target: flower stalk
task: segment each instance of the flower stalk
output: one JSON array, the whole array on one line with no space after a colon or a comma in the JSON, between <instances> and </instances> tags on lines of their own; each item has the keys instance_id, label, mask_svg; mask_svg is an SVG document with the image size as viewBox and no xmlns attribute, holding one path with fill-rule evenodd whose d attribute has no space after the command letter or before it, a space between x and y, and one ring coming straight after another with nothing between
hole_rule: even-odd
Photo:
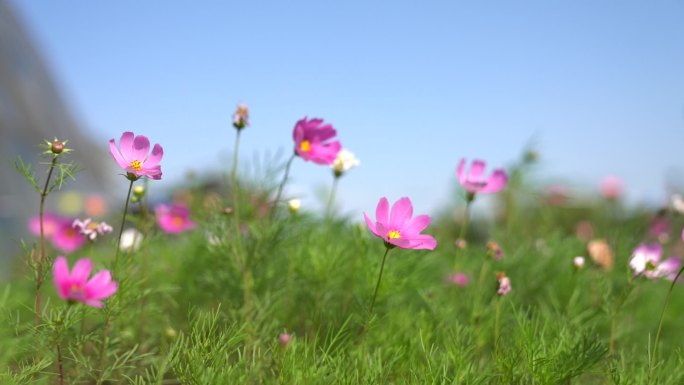
<instances>
[{"instance_id":1,"label":"flower stalk","mask_svg":"<svg viewBox=\"0 0 684 385\"><path fill-rule=\"evenodd\" d=\"M53 156L45 183L42 191L40 195L39 220L40 226L40 245L41 249L37 267L36 288L35 311L35 325L38 326L41 322L41 290L43 282L43 270L46 258L46 244L44 224L45 203L49 190L49 183L54 170L57 165L59 153L55 153Z\"/></svg>"}]
</instances>

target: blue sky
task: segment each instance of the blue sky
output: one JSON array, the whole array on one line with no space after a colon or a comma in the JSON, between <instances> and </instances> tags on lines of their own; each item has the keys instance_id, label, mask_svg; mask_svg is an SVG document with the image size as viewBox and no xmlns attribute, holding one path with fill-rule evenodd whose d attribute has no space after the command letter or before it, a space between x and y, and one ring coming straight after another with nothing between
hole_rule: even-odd
<instances>
[{"instance_id":1,"label":"blue sky","mask_svg":"<svg viewBox=\"0 0 684 385\"><path fill-rule=\"evenodd\" d=\"M104 141L129 129L165 146L164 185L181 180L187 170L216 171L228 162L235 138L230 118L238 101L250 105L252 125L244 132L241 150L243 164L268 152L292 152L291 134L294 123L303 116L324 118L336 127L343 146L356 153L363 163L342 180L338 195L345 212L373 211L379 198L411 197L418 211L433 211L454 200L455 166L461 157L486 159L491 166L505 166L516 160L527 143L533 140L543 160L535 175L541 180L565 180L579 190L593 190L603 176L613 174L623 178L631 201L663 202L666 178L684 181L684 26L684 1L444 1L440 2L214 1L76 1L12 0L15 7L26 22L81 123ZM316 204L315 191L331 182L330 170L297 160L292 170L292 192L303 197L305 206Z\"/></svg>"}]
</instances>

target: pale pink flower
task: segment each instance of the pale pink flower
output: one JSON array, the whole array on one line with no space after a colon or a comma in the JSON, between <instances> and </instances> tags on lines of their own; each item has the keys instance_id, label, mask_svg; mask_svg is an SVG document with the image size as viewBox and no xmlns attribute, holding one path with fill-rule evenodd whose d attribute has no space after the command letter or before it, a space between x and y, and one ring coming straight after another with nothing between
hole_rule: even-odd
<instances>
[{"instance_id":1,"label":"pale pink flower","mask_svg":"<svg viewBox=\"0 0 684 385\"><path fill-rule=\"evenodd\" d=\"M195 223L190 218L190 212L186 205L182 203L176 203L172 205L160 204L156 206L155 211L158 224L163 231L170 234L178 234L192 229L195 227Z\"/></svg>"},{"instance_id":2,"label":"pale pink flower","mask_svg":"<svg viewBox=\"0 0 684 385\"><path fill-rule=\"evenodd\" d=\"M163 156L163 149L159 144L155 144L150 154L150 142L146 136L140 135L136 136L131 132L124 132L120 138L119 149L117 147L114 139L110 139L109 143L110 147L110 152L117 164L125 170L130 180L136 180L141 177L145 177L158 180L162 177L160 162Z\"/></svg>"},{"instance_id":3,"label":"pale pink flower","mask_svg":"<svg viewBox=\"0 0 684 385\"><path fill-rule=\"evenodd\" d=\"M54 283L56 287L58 295L63 299L70 302L81 302L89 306L100 308L103 306L102 300L111 296L116 292L118 287L116 282L111 280L111 273L107 270L103 270L94 275L92 278L88 279L92 270L92 264L91 260L87 258L79 259L74 266L73 270L70 272L66 258L62 256L58 256L54 264L53 269Z\"/></svg>"},{"instance_id":4,"label":"pale pink flower","mask_svg":"<svg viewBox=\"0 0 684 385\"><path fill-rule=\"evenodd\" d=\"M288 346L292 339L292 335L288 333L281 333L279 336L279 343L284 346Z\"/></svg>"},{"instance_id":5,"label":"pale pink flower","mask_svg":"<svg viewBox=\"0 0 684 385\"><path fill-rule=\"evenodd\" d=\"M468 275L462 272L457 272L450 274L447 278L447 283L457 286L462 287L464 287L468 285L470 281L470 279Z\"/></svg>"},{"instance_id":6,"label":"pale pink flower","mask_svg":"<svg viewBox=\"0 0 684 385\"><path fill-rule=\"evenodd\" d=\"M466 171L466 159L461 159L457 168L457 176L460 183L465 190L470 194L483 193L494 193L499 191L506 186L508 179L506 172L502 169L495 169L487 179L484 174L486 164L484 161L476 159L472 163L467 174Z\"/></svg>"},{"instance_id":7,"label":"pale pink flower","mask_svg":"<svg viewBox=\"0 0 684 385\"><path fill-rule=\"evenodd\" d=\"M585 264L585 258L582 256L575 256L573 260L573 266L578 270L583 268Z\"/></svg>"},{"instance_id":8,"label":"pale pink flower","mask_svg":"<svg viewBox=\"0 0 684 385\"><path fill-rule=\"evenodd\" d=\"M497 294L501 296L507 295L512 289L512 287L510 279L502 272L498 272L497 277L498 283Z\"/></svg>"},{"instance_id":9,"label":"pale pink flower","mask_svg":"<svg viewBox=\"0 0 684 385\"><path fill-rule=\"evenodd\" d=\"M606 199L613 200L618 199L622 195L623 189L623 185L621 180L617 177L612 175L606 177L601 181L599 189L602 196Z\"/></svg>"},{"instance_id":10,"label":"pale pink flower","mask_svg":"<svg viewBox=\"0 0 684 385\"><path fill-rule=\"evenodd\" d=\"M410 199L405 197L398 200L392 207L390 213L388 199L384 197L379 200L376 210L376 222L373 222L364 212L364 217L367 225L371 232L376 236L384 240L387 247L392 247L397 246L401 248L416 249L426 249L433 250L437 244L436 240L432 236L420 233L430 224L431 218L427 215L419 215L412 219L413 209Z\"/></svg>"},{"instance_id":11,"label":"pale pink flower","mask_svg":"<svg viewBox=\"0 0 684 385\"><path fill-rule=\"evenodd\" d=\"M489 257L497 261L501 260L504 256L504 252L503 250L497 242L492 241L488 241L486 245L487 249L487 253Z\"/></svg>"},{"instance_id":12,"label":"pale pink flower","mask_svg":"<svg viewBox=\"0 0 684 385\"><path fill-rule=\"evenodd\" d=\"M341 145L339 141L329 141L336 136L336 131L331 124L324 124L322 119L313 118L309 120L305 117L296 123L293 133L293 138L295 142L295 152L305 160L324 165L330 165L334 163L338 153L341 149Z\"/></svg>"},{"instance_id":13,"label":"pale pink flower","mask_svg":"<svg viewBox=\"0 0 684 385\"><path fill-rule=\"evenodd\" d=\"M71 253L81 248L86 241L86 237L76 229L72 227L72 222L67 220L63 220L51 238L51 242L55 248L65 253Z\"/></svg>"},{"instance_id":14,"label":"pale pink flower","mask_svg":"<svg viewBox=\"0 0 684 385\"><path fill-rule=\"evenodd\" d=\"M91 241L95 241L98 235L104 235L112 232L113 228L105 222L95 222L90 218L83 219L85 220L75 219L72 224L72 227L76 229L83 235Z\"/></svg>"},{"instance_id":15,"label":"pale pink flower","mask_svg":"<svg viewBox=\"0 0 684 385\"><path fill-rule=\"evenodd\" d=\"M247 104L242 103L237 106L235 113L233 115L233 126L239 130L244 128L249 125L249 110Z\"/></svg>"},{"instance_id":16,"label":"pale pink flower","mask_svg":"<svg viewBox=\"0 0 684 385\"><path fill-rule=\"evenodd\" d=\"M671 257L666 260L661 262L662 252L663 252L661 244L642 244L633 250L632 256L629 262L629 266L633 271L635 276L642 275L650 279L665 278L673 280L677 272L681 266L682 262L680 257Z\"/></svg>"},{"instance_id":17,"label":"pale pink flower","mask_svg":"<svg viewBox=\"0 0 684 385\"><path fill-rule=\"evenodd\" d=\"M62 225L65 219L56 214L50 213L44 213L43 218L43 229L44 235L46 239L50 239L57 231ZM35 216L29 219L29 229L31 233L37 236L40 236L40 216Z\"/></svg>"}]
</instances>

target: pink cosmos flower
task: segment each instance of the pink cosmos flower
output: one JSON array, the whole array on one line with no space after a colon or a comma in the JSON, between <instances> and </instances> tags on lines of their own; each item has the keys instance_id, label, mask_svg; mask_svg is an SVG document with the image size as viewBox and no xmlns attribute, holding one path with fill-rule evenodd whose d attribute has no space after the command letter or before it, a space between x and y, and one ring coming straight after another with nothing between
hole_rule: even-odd
<instances>
[{"instance_id":1,"label":"pink cosmos flower","mask_svg":"<svg viewBox=\"0 0 684 385\"><path fill-rule=\"evenodd\" d=\"M477 159L473 161L467 174L465 169L466 165L466 159L461 159L457 168L457 176L460 183L465 190L470 194L483 193L494 193L499 191L506 186L508 179L506 172L502 169L495 169L489 177L490 178L485 179L484 172L486 165L484 161Z\"/></svg>"},{"instance_id":2,"label":"pink cosmos flower","mask_svg":"<svg viewBox=\"0 0 684 385\"><path fill-rule=\"evenodd\" d=\"M281 333L279 336L279 343L283 346L288 346L292 339L292 335L288 333Z\"/></svg>"},{"instance_id":3,"label":"pink cosmos flower","mask_svg":"<svg viewBox=\"0 0 684 385\"><path fill-rule=\"evenodd\" d=\"M182 203L177 203L172 205L160 204L156 206L155 210L159 227L165 232L169 234L178 234L192 229L195 227L195 223L190 220L190 212L186 205Z\"/></svg>"},{"instance_id":4,"label":"pink cosmos flower","mask_svg":"<svg viewBox=\"0 0 684 385\"><path fill-rule=\"evenodd\" d=\"M467 286L469 284L470 280L468 275L462 272L458 272L450 274L447 278L447 283L451 284L456 286L463 287Z\"/></svg>"},{"instance_id":5,"label":"pink cosmos flower","mask_svg":"<svg viewBox=\"0 0 684 385\"><path fill-rule=\"evenodd\" d=\"M662 254L662 246L658 244L640 244L633 252L629 264L630 268L634 271L634 275L642 275L650 279L665 278L673 280L682 263L681 257L671 257L664 261L660 261Z\"/></svg>"},{"instance_id":6,"label":"pink cosmos flower","mask_svg":"<svg viewBox=\"0 0 684 385\"><path fill-rule=\"evenodd\" d=\"M64 219L61 223L51 238L52 243L55 248L65 253L71 253L81 248L86 241L86 237L73 227L71 221Z\"/></svg>"},{"instance_id":7,"label":"pink cosmos flower","mask_svg":"<svg viewBox=\"0 0 684 385\"><path fill-rule=\"evenodd\" d=\"M117 148L114 138L109 140L111 154L119 166L123 168L127 173L127 177L132 180L136 180L142 177L146 177L158 180L162 177L160 162L163 156L163 149L159 144L155 144L151 153L148 154L150 147L150 143L147 137L142 135L135 136L133 132L124 132L120 139L119 148Z\"/></svg>"},{"instance_id":8,"label":"pink cosmos flower","mask_svg":"<svg viewBox=\"0 0 684 385\"><path fill-rule=\"evenodd\" d=\"M497 277L498 283L497 294L501 296L507 295L512 289L510 278L506 276L504 272L498 272Z\"/></svg>"},{"instance_id":9,"label":"pink cosmos flower","mask_svg":"<svg viewBox=\"0 0 684 385\"><path fill-rule=\"evenodd\" d=\"M74 266L73 270L70 272L66 258L62 256L58 256L54 264L53 269L54 282L59 296L63 299L70 302L81 302L89 306L100 308L103 306L102 300L111 296L117 291L118 287L116 282L112 281L110 271L106 270L102 270L92 277L88 279L92 269L92 263L90 259L86 258L79 259Z\"/></svg>"},{"instance_id":10,"label":"pink cosmos flower","mask_svg":"<svg viewBox=\"0 0 684 385\"><path fill-rule=\"evenodd\" d=\"M618 177L614 176L607 176L601 181L599 189L601 194L605 199L612 200L618 199L622 194L623 190L623 186L622 182Z\"/></svg>"},{"instance_id":11,"label":"pink cosmos flower","mask_svg":"<svg viewBox=\"0 0 684 385\"><path fill-rule=\"evenodd\" d=\"M44 213L43 220L43 229L44 235L46 239L50 239L54 235L64 222L63 218L55 214L51 213ZM29 219L29 229L31 233L37 236L40 236L40 216L35 216Z\"/></svg>"},{"instance_id":12,"label":"pink cosmos flower","mask_svg":"<svg viewBox=\"0 0 684 385\"><path fill-rule=\"evenodd\" d=\"M339 141L328 141L336 136L336 131L331 124L323 124L323 119L316 118L309 120L305 117L296 123L293 133L293 138L295 142L295 150L297 154L305 160L324 165L330 165L334 163L338 153L341 149L341 145Z\"/></svg>"},{"instance_id":13,"label":"pink cosmos flower","mask_svg":"<svg viewBox=\"0 0 684 385\"><path fill-rule=\"evenodd\" d=\"M95 222L90 218L88 218L83 220L75 219L72 224L72 227L78 230L82 235L86 237L91 241L95 241L98 235L104 235L109 233L113 231L113 228L105 222Z\"/></svg>"},{"instance_id":14,"label":"pink cosmos flower","mask_svg":"<svg viewBox=\"0 0 684 385\"><path fill-rule=\"evenodd\" d=\"M376 223L372 222L368 216L364 213L364 217L367 225L371 232L376 236L384 240L385 244L388 248L396 246L401 248L416 249L426 249L433 250L437 244L436 240L430 235L420 234L430 223L431 219L428 215L419 215L412 219L413 209L410 199L405 197L398 200L392 207L391 212L389 210L389 204L387 198L383 197L379 202L376 209Z\"/></svg>"}]
</instances>

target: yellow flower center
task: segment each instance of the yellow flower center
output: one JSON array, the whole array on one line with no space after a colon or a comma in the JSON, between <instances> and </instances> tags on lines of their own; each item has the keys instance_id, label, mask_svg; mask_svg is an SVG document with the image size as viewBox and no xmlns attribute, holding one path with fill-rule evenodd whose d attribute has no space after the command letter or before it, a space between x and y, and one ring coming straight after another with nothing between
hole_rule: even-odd
<instances>
[{"instance_id":1,"label":"yellow flower center","mask_svg":"<svg viewBox=\"0 0 684 385\"><path fill-rule=\"evenodd\" d=\"M96 230L98 228L99 224L95 222L90 222L86 227L87 229L92 230Z\"/></svg>"},{"instance_id":2,"label":"yellow flower center","mask_svg":"<svg viewBox=\"0 0 684 385\"><path fill-rule=\"evenodd\" d=\"M77 284L73 283L70 285L69 292L69 296L71 297L80 298L84 297L85 293L85 291L83 287Z\"/></svg>"},{"instance_id":3,"label":"yellow flower center","mask_svg":"<svg viewBox=\"0 0 684 385\"><path fill-rule=\"evenodd\" d=\"M401 235L399 231L397 230L392 230L387 233L388 239L397 239L401 238Z\"/></svg>"},{"instance_id":4,"label":"yellow flower center","mask_svg":"<svg viewBox=\"0 0 684 385\"><path fill-rule=\"evenodd\" d=\"M309 152L311 149L311 145L310 141L306 140L303 140L300 145L300 150L304 152Z\"/></svg>"},{"instance_id":5,"label":"yellow flower center","mask_svg":"<svg viewBox=\"0 0 684 385\"><path fill-rule=\"evenodd\" d=\"M182 217L178 216L173 216L171 220L174 226L179 226L183 225L184 221L184 220Z\"/></svg>"},{"instance_id":6,"label":"yellow flower center","mask_svg":"<svg viewBox=\"0 0 684 385\"><path fill-rule=\"evenodd\" d=\"M137 172L141 171L142 169L142 163L138 160L133 160L129 165L129 167Z\"/></svg>"}]
</instances>

